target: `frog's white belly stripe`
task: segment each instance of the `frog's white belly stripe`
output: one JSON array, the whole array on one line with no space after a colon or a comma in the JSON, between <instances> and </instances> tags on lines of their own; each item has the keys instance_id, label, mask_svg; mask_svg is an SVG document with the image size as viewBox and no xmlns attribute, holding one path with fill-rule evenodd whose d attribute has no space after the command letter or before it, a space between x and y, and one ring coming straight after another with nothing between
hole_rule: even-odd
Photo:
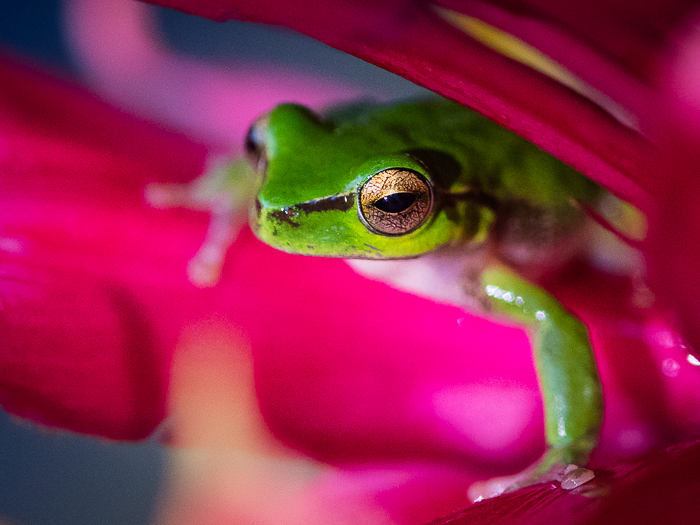
<instances>
[{"instance_id":1,"label":"frog's white belly stripe","mask_svg":"<svg viewBox=\"0 0 700 525\"><path fill-rule=\"evenodd\" d=\"M346 260L353 269L362 275L375 280L386 283L395 288L443 303L478 310L482 309L478 300L470 293L464 291L470 287L464 285L470 279L470 275L477 275L484 266L486 258L486 249L467 251L438 250L414 259L386 260Z\"/></svg>"}]
</instances>

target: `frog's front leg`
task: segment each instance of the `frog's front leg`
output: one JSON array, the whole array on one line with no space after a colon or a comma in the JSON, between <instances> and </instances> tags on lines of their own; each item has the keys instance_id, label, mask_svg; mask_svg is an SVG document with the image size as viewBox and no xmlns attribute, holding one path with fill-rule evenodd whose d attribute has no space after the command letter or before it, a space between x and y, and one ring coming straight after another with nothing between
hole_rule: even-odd
<instances>
[{"instance_id":1,"label":"frog's front leg","mask_svg":"<svg viewBox=\"0 0 700 525\"><path fill-rule=\"evenodd\" d=\"M472 500L490 497L526 486L547 481L562 481L563 487L579 484L586 478L590 479L590 471L576 470L576 466L584 466L597 442L602 416L602 392L587 330L582 322L564 308L555 298L539 287L529 282L503 266L495 265L486 268L482 274L482 283L487 295L491 311L526 325L532 339L535 365L543 397L547 448L545 454L533 465L519 474L478 483L470 488L469 495Z\"/></svg>"},{"instance_id":2,"label":"frog's front leg","mask_svg":"<svg viewBox=\"0 0 700 525\"><path fill-rule=\"evenodd\" d=\"M209 287L218 283L227 250L235 240L241 228L247 222L249 207L257 187L258 181L246 159L240 159L229 162L215 159L200 177L187 184L171 183L161 184L155 183L149 184L145 190L146 201L155 208L166 208L181 207L210 213L210 220L204 242L188 264L187 273L189 281L197 287Z\"/></svg>"}]
</instances>

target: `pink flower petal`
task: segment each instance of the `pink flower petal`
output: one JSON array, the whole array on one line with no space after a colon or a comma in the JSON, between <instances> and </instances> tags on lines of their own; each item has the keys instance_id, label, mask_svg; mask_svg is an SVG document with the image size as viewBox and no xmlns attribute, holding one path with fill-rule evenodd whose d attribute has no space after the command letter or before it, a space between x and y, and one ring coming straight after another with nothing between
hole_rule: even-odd
<instances>
[{"instance_id":1,"label":"pink flower petal","mask_svg":"<svg viewBox=\"0 0 700 525\"><path fill-rule=\"evenodd\" d=\"M161 227L146 228L149 213L141 199L144 176L188 176L201 167L203 149L188 141L122 115L73 87L4 60L0 66L0 187L0 318L2 347L0 373L0 400L9 411L44 423L117 438L139 438L148 435L163 418L169 358L179 319L158 306L169 297L181 305L176 293L187 255Z\"/></svg>"},{"instance_id":2,"label":"pink flower petal","mask_svg":"<svg viewBox=\"0 0 700 525\"><path fill-rule=\"evenodd\" d=\"M357 87L329 82L302 72L256 64L244 64L229 68L182 55L168 48L167 43L161 40L153 10L143 3L108 0L98 3L87 0L69 0L65 7L66 37L74 58L90 86L107 100L138 115L170 125L207 144L210 152L217 151L227 155L240 151L250 122L281 101L300 101L313 106L327 105L342 99L351 100L363 95Z\"/></svg>"}]
</instances>

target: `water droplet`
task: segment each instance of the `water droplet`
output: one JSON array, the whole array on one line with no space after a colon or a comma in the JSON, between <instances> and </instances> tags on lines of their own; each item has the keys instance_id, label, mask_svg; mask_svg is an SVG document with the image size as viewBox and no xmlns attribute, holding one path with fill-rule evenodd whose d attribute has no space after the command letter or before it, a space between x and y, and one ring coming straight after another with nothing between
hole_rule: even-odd
<instances>
[{"instance_id":1,"label":"water droplet","mask_svg":"<svg viewBox=\"0 0 700 525\"><path fill-rule=\"evenodd\" d=\"M16 238L10 237L0 237L0 251L12 254L21 254L24 250L24 243L20 240Z\"/></svg>"}]
</instances>

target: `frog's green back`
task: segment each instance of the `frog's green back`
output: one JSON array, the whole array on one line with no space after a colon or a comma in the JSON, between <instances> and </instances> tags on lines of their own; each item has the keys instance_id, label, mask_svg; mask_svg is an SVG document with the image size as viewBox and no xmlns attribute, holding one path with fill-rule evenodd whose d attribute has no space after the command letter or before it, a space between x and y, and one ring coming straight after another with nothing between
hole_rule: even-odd
<instances>
[{"instance_id":1,"label":"frog's green back","mask_svg":"<svg viewBox=\"0 0 700 525\"><path fill-rule=\"evenodd\" d=\"M458 177L453 181L454 185L477 185L484 191L499 200L520 198L536 204L541 202L548 206L568 202L570 198L580 202L592 202L601 191L595 183L529 142L471 110L443 98L432 98L427 100L382 106L358 105L341 108L329 112L328 121L337 136L361 135L366 139L368 156L403 151L417 151L419 159L421 151L440 152L453 159L460 168Z\"/></svg>"}]
</instances>

